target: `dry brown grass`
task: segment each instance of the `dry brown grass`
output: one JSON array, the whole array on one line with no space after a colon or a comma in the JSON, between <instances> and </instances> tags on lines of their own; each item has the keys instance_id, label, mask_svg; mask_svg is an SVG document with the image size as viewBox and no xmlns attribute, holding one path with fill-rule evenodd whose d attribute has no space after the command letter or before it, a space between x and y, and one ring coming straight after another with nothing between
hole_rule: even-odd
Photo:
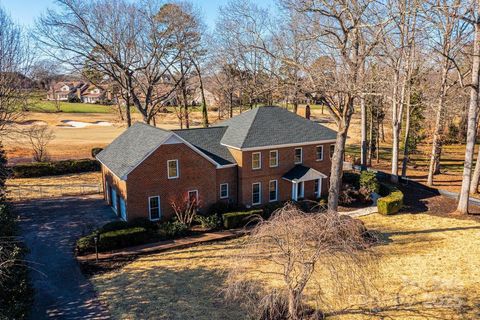
<instances>
[{"instance_id":1,"label":"dry brown grass","mask_svg":"<svg viewBox=\"0 0 480 320\"><path fill-rule=\"evenodd\" d=\"M57 197L67 195L76 195L101 191L101 184L102 180L100 172L89 172L87 173L73 174L57 176L52 176L33 178L20 178L7 180L7 190L9 191L9 195L13 200L34 199L53 197Z\"/></svg>"},{"instance_id":2,"label":"dry brown grass","mask_svg":"<svg viewBox=\"0 0 480 320\"><path fill-rule=\"evenodd\" d=\"M405 214L388 217L375 214L362 218L367 226L381 232L385 242L373 250L379 255L375 277L371 280L377 291L376 300L363 305L359 304L360 298L353 295L349 301L336 301L328 311L341 313L331 318L338 319L431 319L479 319L480 312L480 223L469 220L461 220L421 214ZM134 262L117 271L93 277L93 282L102 300L107 302L115 318L128 319L156 318L161 319L244 319L245 315L240 306L233 306L225 301L220 291L226 286L225 272L229 265L228 258L238 252L241 239L227 242L212 244L145 257ZM276 285L267 274L255 280L272 286ZM246 272L245 277L251 276Z\"/></svg>"}]
</instances>

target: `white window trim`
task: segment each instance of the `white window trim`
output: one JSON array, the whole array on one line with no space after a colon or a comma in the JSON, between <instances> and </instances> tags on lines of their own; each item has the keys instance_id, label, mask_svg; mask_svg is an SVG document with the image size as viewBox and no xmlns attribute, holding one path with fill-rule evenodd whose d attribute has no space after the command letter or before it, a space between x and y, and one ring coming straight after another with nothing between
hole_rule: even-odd
<instances>
[{"instance_id":1,"label":"white window trim","mask_svg":"<svg viewBox=\"0 0 480 320\"><path fill-rule=\"evenodd\" d=\"M223 183L221 184L220 185L220 199L224 199L229 198L229 184L227 183ZM226 186L226 196L222 196L222 186Z\"/></svg>"},{"instance_id":2,"label":"white window trim","mask_svg":"<svg viewBox=\"0 0 480 320\"><path fill-rule=\"evenodd\" d=\"M319 148L320 147L322 151L321 152L321 157L320 159L316 158L316 161L323 161L324 157L324 149L323 145L317 145L315 149L315 154L317 157L317 148Z\"/></svg>"},{"instance_id":3,"label":"white window trim","mask_svg":"<svg viewBox=\"0 0 480 320\"><path fill-rule=\"evenodd\" d=\"M260 170L262 167L262 153L260 152L253 152L252 155L252 170ZM259 156L259 167L254 167L253 164L254 163L253 158L255 154L258 154Z\"/></svg>"},{"instance_id":4,"label":"white window trim","mask_svg":"<svg viewBox=\"0 0 480 320\"><path fill-rule=\"evenodd\" d=\"M252 193L251 195L252 205L260 205L262 202L261 182L254 182L256 183L252 183ZM254 203L253 200L254 191L253 193L254 185L258 185L259 187L259 202Z\"/></svg>"},{"instance_id":5,"label":"white window trim","mask_svg":"<svg viewBox=\"0 0 480 320\"><path fill-rule=\"evenodd\" d=\"M149 216L150 221L157 221L161 219L161 207L160 196L151 196L148 198ZM150 199L152 199L153 198L158 198L158 202L159 218L153 219L152 220L151 213L151 204Z\"/></svg>"},{"instance_id":6,"label":"white window trim","mask_svg":"<svg viewBox=\"0 0 480 320\"><path fill-rule=\"evenodd\" d=\"M190 194L191 192L195 192L196 196L195 196L197 203L198 206L199 196L198 189L195 189L187 191L188 199L189 201L190 199Z\"/></svg>"},{"instance_id":7,"label":"white window trim","mask_svg":"<svg viewBox=\"0 0 480 320\"><path fill-rule=\"evenodd\" d=\"M278 150L270 150L269 153L269 167L274 168L274 167L278 167L279 163L279 157L278 157L279 155ZM272 153L275 153L276 164L273 166L271 165Z\"/></svg>"},{"instance_id":8,"label":"white window trim","mask_svg":"<svg viewBox=\"0 0 480 320\"><path fill-rule=\"evenodd\" d=\"M300 161L298 162L296 161L293 163L298 164L302 164L303 162L303 148L299 147L300 148L295 148L294 153L294 161L296 157L296 151L298 150L302 151L300 153Z\"/></svg>"},{"instance_id":9,"label":"white window trim","mask_svg":"<svg viewBox=\"0 0 480 320\"><path fill-rule=\"evenodd\" d=\"M175 179L179 178L179 166L178 159L173 159L171 160L167 160L167 175L168 179ZM171 162L175 162L176 164L176 171L177 175L175 176L170 176L169 167L169 163Z\"/></svg>"},{"instance_id":10,"label":"white window trim","mask_svg":"<svg viewBox=\"0 0 480 320\"><path fill-rule=\"evenodd\" d=\"M278 201L278 180L270 180L269 183L269 202L273 202ZM275 199L270 199L270 184L271 182L275 182Z\"/></svg>"}]
</instances>

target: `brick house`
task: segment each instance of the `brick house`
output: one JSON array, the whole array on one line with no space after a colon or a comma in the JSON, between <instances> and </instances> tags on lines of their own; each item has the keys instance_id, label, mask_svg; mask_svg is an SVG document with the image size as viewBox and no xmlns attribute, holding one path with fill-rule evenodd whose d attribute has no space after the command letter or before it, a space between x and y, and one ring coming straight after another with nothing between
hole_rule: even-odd
<instances>
[{"instance_id":1,"label":"brick house","mask_svg":"<svg viewBox=\"0 0 480 320\"><path fill-rule=\"evenodd\" d=\"M137 122L117 138L96 157L102 165L105 198L116 213L126 221L139 217L147 217L152 220L167 219L172 216L171 200L180 195L188 195L188 199L195 196L199 201L201 211L218 202L226 202L252 207L260 206L277 201L319 198L328 192L328 180L331 165L330 156L335 142L336 132L320 124L306 119L279 107L259 107L207 128L168 131Z\"/></svg>"}]
</instances>

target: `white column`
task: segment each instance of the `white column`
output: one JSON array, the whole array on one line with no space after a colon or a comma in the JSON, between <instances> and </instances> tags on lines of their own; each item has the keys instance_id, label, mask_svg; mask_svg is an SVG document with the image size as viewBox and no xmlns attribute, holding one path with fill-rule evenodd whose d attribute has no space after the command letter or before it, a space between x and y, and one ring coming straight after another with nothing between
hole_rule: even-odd
<instances>
[{"instance_id":1,"label":"white column","mask_svg":"<svg viewBox=\"0 0 480 320\"><path fill-rule=\"evenodd\" d=\"M298 184L296 182L292 181L292 200L297 201L298 188Z\"/></svg>"}]
</instances>

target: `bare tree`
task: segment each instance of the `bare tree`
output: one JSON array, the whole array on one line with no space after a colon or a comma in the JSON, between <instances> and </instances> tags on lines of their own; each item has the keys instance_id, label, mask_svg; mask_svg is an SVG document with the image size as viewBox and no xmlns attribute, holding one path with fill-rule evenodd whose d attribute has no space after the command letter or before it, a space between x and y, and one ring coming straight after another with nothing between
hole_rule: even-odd
<instances>
[{"instance_id":1,"label":"bare tree","mask_svg":"<svg viewBox=\"0 0 480 320\"><path fill-rule=\"evenodd\" d=\"M182 49L175 41L175 22L168 18L168 5L163 7L159 1L151 0L136 4L125 0L114 1L104 0L94 2L83 0L56 0L61 10L57 11L49 10L38 22L35 37L42 45L43 50L63 63L72 67L76 70L81 70L85 64L104 75L107 80L113 81L128 93L133 105L137 108L146 123L150 123L179 83L170 81L169 73L171 67L177 60Z\"/></svg>"},{"instance_id":2,"label":"bare tree","mask_svg":"<svg viewBox=\"0 0 480 320\"><path fill-rule=\"evenodd\" d=\"M467 136L465 156L464 167L462 178L462 185L458 201L457 212L464 214L468 213L470 187L471 181L473 157L476 138L478 109L479 101L480 52L480 0L476 0L473 4L473 8L470 15L465 15L460 18L472 24L474 28L474 35L472 61L470 92L470 100L468 112L468 117Z\"/></svg>"},{"instance_id":3,"label":"bare tree","mask_svg":"<svg viewBox=\"0 0 480 320\"><path fill-rule=\"evenodd\" d=\"M227 293L229 297L237 298L248 306L253 317L257 319L323 319L322 310L312 310L306 303L304 293L306 288L310 287L318 305L321 306L325 297L323 291L329 279L342 279L342 281L334 281L333 285L337 299L342 299L342 293L362 292L367 280L368 267L372 256L365 252L369 245L364 235L365 229L360 221L333 213L306 214L290 203L275 212L269 220L261 220L241 245L240 253L232 258L231 271L228 277L228 286ZM273 277L273 281L279 285L274 289L266 287L248 278ZM318 278L321 274L324 278Z\"/></svg>"},{"instance_id":4,"label":"bare tree","mask_svg":"<svg viewBox=\"0 0 480 320\"><path fill-rule=\"evenodd\" d=\"M31 59L27 42L20 27L14 24L8 15L7 15L0 6L0 99L0 138L8 133L7 128L21 117L22 113L22 105L25 100L28 93L25 87L24 78L29 71Z\"/></svg>"},{"instance_id":5,"label":"bare tree","mask_svg":"<svg viewBox=\"0 0 480 320\"><path fill-rule=\"evenodd\" d=\"M456 0L451 1L443 0L438 0L426 8L428 14L427 19L435 36L431 38L433 50L438 55L439 59L438 63L441 65L441 78L439 83L438 92L437 105L435 113L435 122L432 140L432 147L427 184L433 186L434 175L440 173L440 160L442 149L445 114L445 106L447 96L450 90L459 81L452 81L450 74L453 72L458 73L461 84L464 75L457 62L458 56L465 47L466 36L470 33L466 27L466 22L460 19L459 13L462 8L460 1Z\"/></svg>"},{"instance_id":6,"label":"bare tree","mask_svg":"<svg viewBox=\"0 0 480 320\"><path fill-rule=\"evenodd\" d=\"M190 227L195 218L197 214L197 211L200 206L200 200L196 197L191 197L188 193L184 193L170 199L170 204L173 210L178 221L182 223L188 227Z\"/></svg>"},{"instance_id":7,"label":"bare tree","mask_svg":"<svg viewBox=\"0 0 480 320\"><path fill-rule=\"evenodd\" d=\"M47 147L50 142L55 138L53 131L46 125L33 125L24 132L28 136L33 152L33 157L35 161L40 162L44 162L49 160L49 156L47 151Z\"/></svg>"}]
</instances>

